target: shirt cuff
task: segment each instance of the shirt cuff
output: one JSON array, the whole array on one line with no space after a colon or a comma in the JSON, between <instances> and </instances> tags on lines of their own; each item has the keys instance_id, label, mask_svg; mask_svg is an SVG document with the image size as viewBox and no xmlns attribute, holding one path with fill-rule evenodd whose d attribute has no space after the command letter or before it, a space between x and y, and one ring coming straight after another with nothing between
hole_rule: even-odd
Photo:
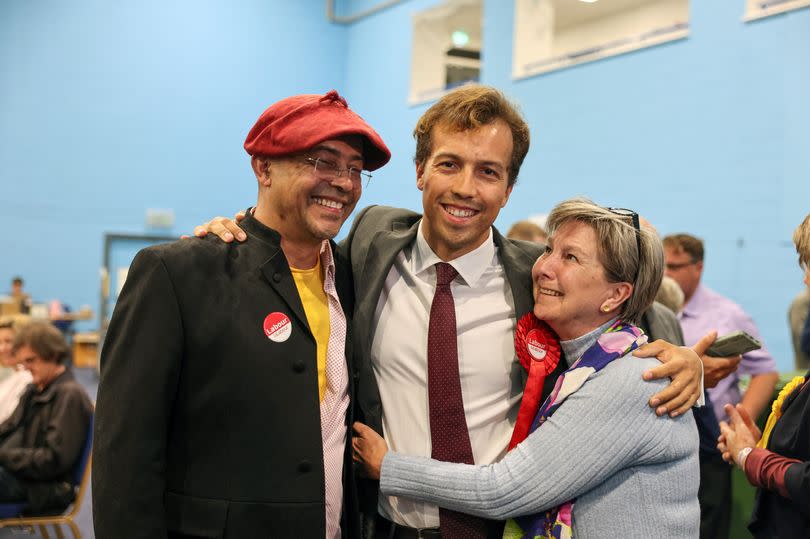
<instances>
[{"instance_id":1,"label":"shirt cuff","mask_svg":"<svg viewBox=\"0 0 810 539\"><path fill-rule=\"evenodd\" d=\"M697 401L692 407L702 407L706 405L705 393L704 378L704 368L703 363L704 362L700 361L700 367L701 373L700 371L699 386L700 384L699 391L699 397Z\"/></svg>"}]
</instances>

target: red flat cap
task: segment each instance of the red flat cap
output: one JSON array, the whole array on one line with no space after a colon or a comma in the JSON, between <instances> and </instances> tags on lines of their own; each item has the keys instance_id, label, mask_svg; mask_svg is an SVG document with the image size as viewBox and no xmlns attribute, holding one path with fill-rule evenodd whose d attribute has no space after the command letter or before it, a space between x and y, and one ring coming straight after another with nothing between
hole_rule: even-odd
<instances>
[{"instance_id":1,"label":"red flat cap","mask_svg":"<svg viewBox=\"0 0 810 539\"><path fill-rule=\"evenodd\" d=\"M322 96L310 94L293 96L277 102L265 110L250 131L243 145L248 154L276 157L304 151L323 141L346 135L359 135L363 137L364 168L370 171L380 168L390 160L391 154L379 134L358 115L349 108L346 100L333 90Z\"/></svg>"}]
</instances>

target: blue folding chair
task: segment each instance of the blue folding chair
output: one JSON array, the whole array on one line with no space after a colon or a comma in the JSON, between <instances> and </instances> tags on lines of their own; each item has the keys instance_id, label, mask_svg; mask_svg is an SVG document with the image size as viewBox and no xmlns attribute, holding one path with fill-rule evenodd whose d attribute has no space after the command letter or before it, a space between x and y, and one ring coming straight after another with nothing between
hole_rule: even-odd
<instances>
[{"instance_id":1,"label":"blue folding chair","mask_svg":"<svg viewBox=\"0 0 810 539\"><path fill-rule=\"evenodd\" d=\"M92 415L86 441L81 455L74 469L72 478L74 490L78 489L73 503L61 515L47 516L20 516L26 508L26 504L18 504L14 503L0 504L0 528L11 527L29 527L38 526L40 533L44 539L50 539L46 526L52 525L58 539L63 539L61 525L66 525L71 529L74 539L82 539L81 532L74 520L80 511L82 502L90 480L93 427L93 420Z\"/></svg>"}]
</instances>

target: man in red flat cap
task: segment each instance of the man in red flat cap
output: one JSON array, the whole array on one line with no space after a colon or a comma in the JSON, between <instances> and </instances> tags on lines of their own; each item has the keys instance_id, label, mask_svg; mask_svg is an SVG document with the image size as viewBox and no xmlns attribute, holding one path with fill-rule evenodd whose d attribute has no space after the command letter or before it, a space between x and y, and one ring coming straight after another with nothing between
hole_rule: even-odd
<instances>
[{"instance_id":1,"label":"man in red flat cap","mask_svg":"<svg viewBox=\"0 0 810 539\"><path fill-rule=\"evenodd\" d=\"M323 95L301 95L282 100L265 110L244 141L259 187L255 211L243 221L243 230L253 241L229 244L215 240L178 242L144 249L135 257L109 327L102 356L95 428L93 488L95 532L98 539L325 537L358 536L356 493L351 478L347 426L352 424L349 400L353 390L350 343L346 331L348 314L353 310L352 283L347 261L337 253L332 239L353 209L361 193L363 170L376 170L389 160L390 152L378 134L333 91Z\"/></svg>"}]
</instances>

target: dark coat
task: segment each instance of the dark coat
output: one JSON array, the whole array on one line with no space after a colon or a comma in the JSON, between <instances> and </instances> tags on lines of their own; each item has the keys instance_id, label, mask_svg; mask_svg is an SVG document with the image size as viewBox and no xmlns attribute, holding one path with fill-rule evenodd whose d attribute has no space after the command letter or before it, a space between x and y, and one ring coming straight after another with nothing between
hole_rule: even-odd
<instances>
[{"instance_id":1,"label":"dark coat","mask_svg":"<svg viewBox=\"0 0 810 539\"><path fill-rule=\"evenodd\" d=\"M249 216L243 223L249 242L226 244L214 238L187 240L145 249L136 256L115 310L103 348L95 430L93 488L95 532L99 539L161 539L170 535L232 538L325 537L324 476L315 342L277 233ZM287 313L292 323L291 335L285 342L274 342L265 335L262 321L272 312ZM349 265L335 251L337 288L347 317L353 307ZM344 534L354 535L356 505L353 482L344 480ZM347 443L345 466L351 466ZM347 336L347 359L351 357Z\"/></svg>"},{"instance_id":2,"label":"dark coat","mask_svg":"<svg viewBox=\"0 0 810 539\"><path fill-rule=\"evenodd\" d=\"M73 475L74 469L86 442L92 414L92 404L83 389L75 380L70 371L65 371L56 378L40 393L32 383L24 392L15 411L0 427L0 465L13 474L23 483L30 512L35 513L48 509L63 509L74 500Z\"/></svg>"},{"instance_id":3,"label":"dark coat","mask_svg":"<svg viewBox=\"0 0 810 539\"><path fill-rule=\"evenodd\" d=\"M355 279L356 309L354 319L354 365L358 382L358 392L355 407L355 416L378 432L382 434L382 410L379 392L373 372L370 355L372 336L373 318L384 282L399 252L413 242L416 236L421 215L407 210L381 206L371 206L358 213L348 237L340 244L350 258ZM531 268L542 252L541 245L523 241L506 239L494 228L493 238L514 298L516 316L518 320L533 308ZM368 516L376 513L378 490L378 481L361 480L361 509ZM561 361L556 371L546 379L543 398L551 392L557 376L564 371L565 362ZM526 378L526 371L515 361L514 368L521 371L521 375L512 378L521 380L521 386L515 390L522 393Z\"/></svg>"}]
</instances>

